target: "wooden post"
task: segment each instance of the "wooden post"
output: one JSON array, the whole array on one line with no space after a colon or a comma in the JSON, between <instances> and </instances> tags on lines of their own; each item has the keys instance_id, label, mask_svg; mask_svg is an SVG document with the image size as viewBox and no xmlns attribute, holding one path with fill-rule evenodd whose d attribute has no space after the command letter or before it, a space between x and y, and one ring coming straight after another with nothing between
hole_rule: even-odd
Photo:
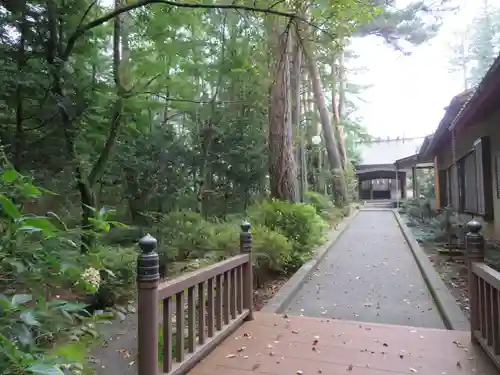
<instances>
[{"instance_id":1,"label":"wooden post","mask_svg":"<svg viewBox=\"0 0 500 375\"><path fill-rule=\"evenodd\" d=\"M138 375L157 375L159 358L158 351L158 286L160 277L159 272L159 257L156 251L157 240L148 234L138 242L142 253L138 256L137 265L138 305Z\"/></svg>"},{"instance_id":2,"label":"wooden post","mask_svg":"<svg viewBox=\"0 0 500 375\"><path fill-rule=\"evenodd\" d=\"M445 209L443 208L446 208L441 205L440 186L439 171L438 166L438 162L437 155L434 159L434 183L436 202L436 208ZM448 198L448 203L449 205L451 203L449 199L451 198Z\"/></svg>"},{"instance_id":3,"label":"wooden post","mask_svg":"<svg viewBox=\"0 0 500 375\"><path fill-rule=\"evenodd\" d=\"M249 254L250 256L249 262L244 265L243 272L243 308L248 309L249 313L246 320L253 320L253 274L252 243L252 235L250 231L252 225L246 221L241 224L240 243L240 252L242 253Z\"/></svg>"},{"instance_id":4,"label":"wooden post","mask_svg":"<svg viewBox=\"0 0 500 375\"><path fill-rule=\"evenodd\" d=\"M396 208L399 208L399 203L401 194L400 189L399 172L397 165L396 168L396 179L395 177L396 185Z\"/></svg>"},{"instance_id":5,"label":"wooden post","mask_svg":"<svg viewBox=\"0 0 500 375\"><path fill-rule=\"evenodd\" d=\"M471 337L474 341L474 331L479 330L480 328L480 319L479 317L480 309L479 305L480 301L478 297L478 279L473 271L473 264L477 262L484 262L484 253L485 247L483 235L480 232L483 226L478 221L472 220L467 225L468 232L465 237L466 258L468 270L468 290L470 306Z\"/></svg>"},{"instance_id":6,"label":"wooden post","mask_svg":"<svg viewBox=\"0 0 500 375\"><path fill-rule=\"evenodd\" d=\"M402 172L401 175L400 179L401 179L400 183L401 187L401 199L405 200L406 198L407 191L406 182L406 172Z\"/></svg>"},{"instance_id":7,"label":"wooden post","mask_svg":"<svg viewBox=\"0 0 500 375\"><path fill-rule=\"evenodd\" d=\"M417 179L416 168L414 167L412 167L412 183L413 199L417 199L419 198L417 195Z\"/></svg>"}]
</instances>

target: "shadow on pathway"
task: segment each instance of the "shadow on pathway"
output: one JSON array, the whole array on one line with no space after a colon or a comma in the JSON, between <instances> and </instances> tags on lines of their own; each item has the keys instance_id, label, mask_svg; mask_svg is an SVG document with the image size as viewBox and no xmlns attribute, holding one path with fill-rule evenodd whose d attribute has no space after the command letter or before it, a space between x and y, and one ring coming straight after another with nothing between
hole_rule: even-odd
<instances>
[{"instance_id":1,"label":"shadow on pathway","mask_svg":"<svg viewBox=\"0 0 500 375\"><path fill-rule=\"evenodd\" d=\"M443 321L426 286L425 282L392 211L362 211L357 215L326 256L310 279L306 282L288 307L287 312L291 314L338 319L431 328L445 328Z\"/></svg>"}]
</instances>

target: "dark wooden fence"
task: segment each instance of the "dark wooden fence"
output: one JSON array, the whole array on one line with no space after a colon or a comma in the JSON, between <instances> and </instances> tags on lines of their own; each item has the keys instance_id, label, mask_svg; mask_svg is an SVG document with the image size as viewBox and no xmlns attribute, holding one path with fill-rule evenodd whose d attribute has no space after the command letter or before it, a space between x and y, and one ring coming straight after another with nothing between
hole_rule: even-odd
<instances>
[{"instance_id":1,"label":"dark wooden fence","mask_svg":"<svg viewBox=\"0 0 500 375\"><path fill-rule=\"evenodd\" d=\"M485 244L483 236L480 232L482 227L480 223L476 221L472 221L467 224L468 232L466 235L466 247L469 278L469 294L471 318L471 331L472 339L478 342L490 357L498 369L500 368L500 273L484 263L484 254Z\"/></svg>"},{"instance_id":2,"label":"dark wooden fence","mask_svg":"<svg viewBox=\"0 0 500 375\"><path fill-rule=\"evenodd\" d=\"M241 224L240 245L240 254L202 269L160 283L159 266L159 258L156 251L157 241L150 234L141 239L139 244L142 251L138 259L137 273L138 287L138 369L139 375L184 374L211 351L246 320L253 320L252 243L252 239L249 222Z\"/></svg>"}]
</instances>

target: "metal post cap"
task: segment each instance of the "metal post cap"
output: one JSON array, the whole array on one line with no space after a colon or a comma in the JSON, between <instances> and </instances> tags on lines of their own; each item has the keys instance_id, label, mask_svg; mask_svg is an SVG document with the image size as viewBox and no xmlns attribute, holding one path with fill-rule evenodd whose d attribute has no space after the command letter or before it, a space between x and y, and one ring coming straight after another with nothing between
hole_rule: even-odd
<instances>
[{"instance_id":1,"label":"metal post cap","mask_svg":"<svg viewBox=\"0 0 500 375\"><path fill-rule=\"evenodd\" d=\"M251 224L247 221L243 221L240 226L243 232L248 232L251 228Z\"/></svg>"},{"instance_id":2,"label":"metal post cap","mask_svg":"<svg viewBox=\"0 0 500 375\"><path fill-rule=\"evenodd\" d=\"M467 228L470 232L475 233L479 233L479 232L482 228L482 224L478 221L476 220L472 220L467 223Z\"/></svg>"},{"instance_id":3,"label":"metal post cap","mask_svg":"<svg viewBox=\"0 0 500 375\"><path fill-rule=\"evenodd\" d=\"M157 243L157 239L152 236L148 233L143 237L139 240L139 246L144 253L148 253L153 251L156 249Z\"/></svg>"}]
</instances>

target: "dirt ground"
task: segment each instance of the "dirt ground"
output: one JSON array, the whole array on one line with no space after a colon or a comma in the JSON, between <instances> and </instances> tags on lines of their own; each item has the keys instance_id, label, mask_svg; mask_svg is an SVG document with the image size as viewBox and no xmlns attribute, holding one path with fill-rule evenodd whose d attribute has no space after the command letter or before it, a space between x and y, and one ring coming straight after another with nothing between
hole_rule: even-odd
<instances>
[{"instance_id":1,"label":"dirt ground","mask_svg":"<svg viewBox=\"0 0 500 375\"><path fill-rule=\"evenodd\" d=\"M254 307L257 311L261 310L268 300L270 300L289 279L289 277L282 276L284 277L277 278L264 284L263 286L255 291L254 298Z\"/></svg>"},{"instance_id":2,"label":"dirt ground","mask_svg":"<svg viewBox=\"0 0 500 375\"><path fill-rule=\"evenodd\" d=\"M470 311L468 293L468 271L463 257L452 257L439 254L438 250L439 248L431 243L420 244L426 253L429 259L457 302L457 304L469 319L470 315Z\"/></svg>"}]
</instances>

